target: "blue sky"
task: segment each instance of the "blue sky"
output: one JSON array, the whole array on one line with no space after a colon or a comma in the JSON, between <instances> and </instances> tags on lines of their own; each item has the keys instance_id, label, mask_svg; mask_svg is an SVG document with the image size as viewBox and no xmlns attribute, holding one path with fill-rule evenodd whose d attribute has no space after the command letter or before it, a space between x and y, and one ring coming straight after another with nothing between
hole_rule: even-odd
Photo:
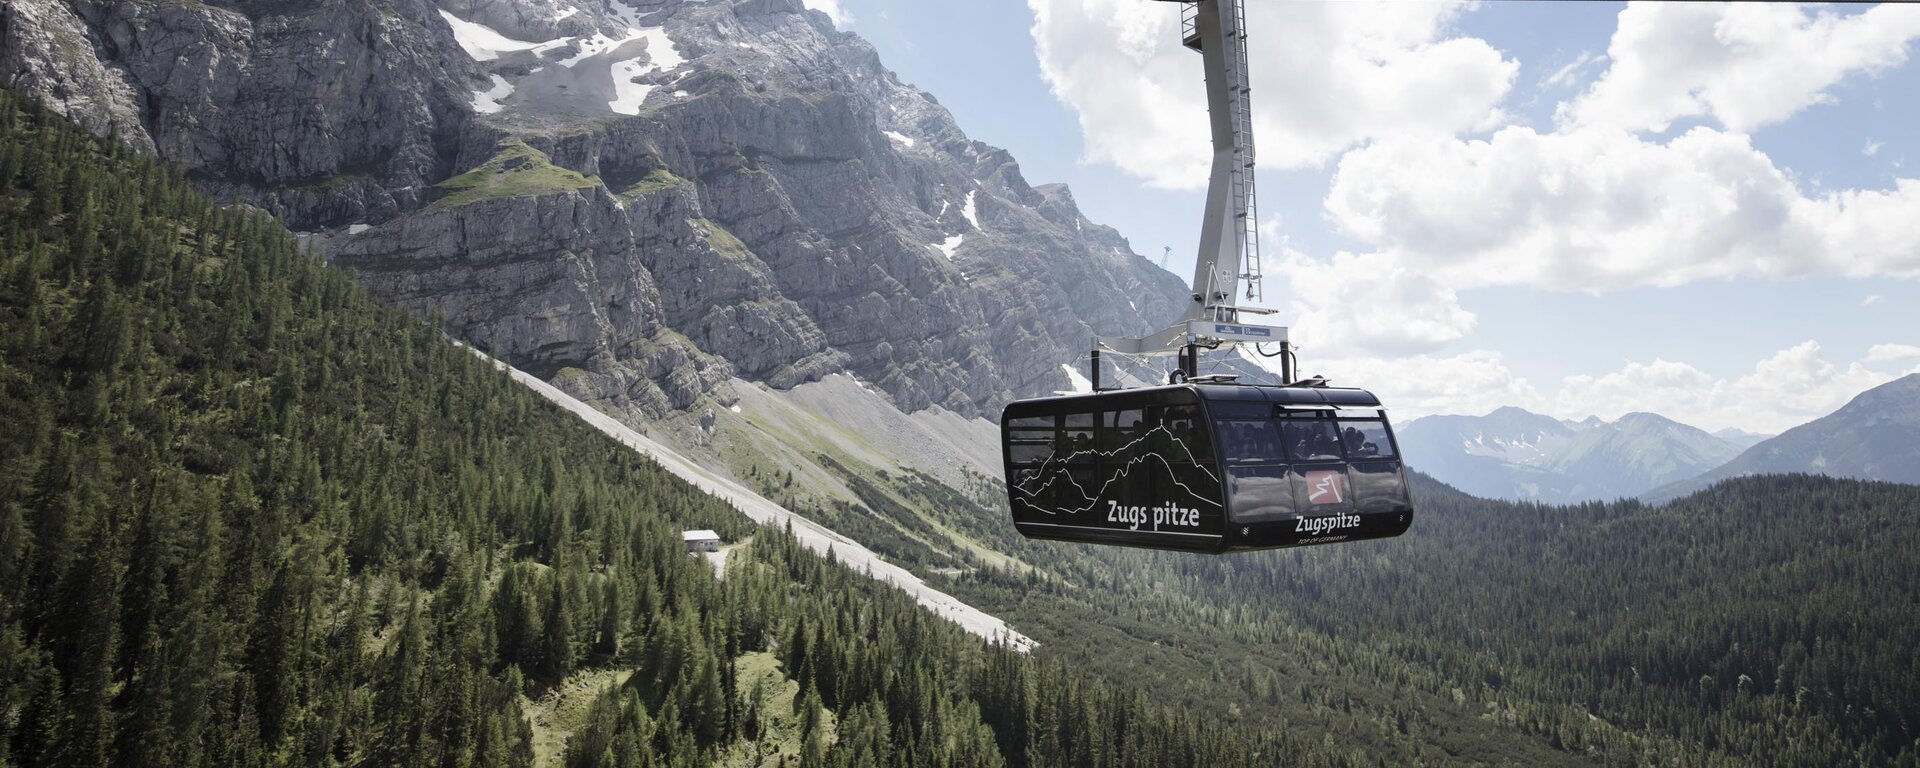
<instances>
[{"instance_id":1,"label":"blue sky","mask_svg":"<svg viewBox=\"0 0 1920 768\"><path fill-rule=\"evenodd\" d=\"M1507 403L1570 418L1652 410L1712 429L1736 426L1772 433L1830 411L1858 392L1920 366L1920 180L1920 116L1920 8L1702 6L1635 8L1613 3L1254 3L1249 7L1269 303L1297 329L1309 370L1380 391L1404 414L1481 413ZM1204 114L1197 58L1169 38L1178 6L1146 0L995 0L973 3L836 0L834 14L873 44L901 78L934 94L973 137L1011 150L1031 183L1066 181L1091 219L1115 225L1150 259L1170 245L1175 274L1189 276L1204 182Z\"/></svg>"}]
</instances>

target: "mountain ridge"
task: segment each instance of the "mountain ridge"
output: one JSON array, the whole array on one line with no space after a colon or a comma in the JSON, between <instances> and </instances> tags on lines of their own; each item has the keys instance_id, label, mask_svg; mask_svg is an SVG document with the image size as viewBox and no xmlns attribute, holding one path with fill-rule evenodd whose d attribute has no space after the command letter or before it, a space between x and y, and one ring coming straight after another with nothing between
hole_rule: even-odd
<instances>
[{"instance_id":1,"label":"mountain ridge","mask_svg":"<svg viewBox=\"0 0 1920 768\"><path fill-rule=\"evenodd\" d=\"M1029 185L1008 152L967 138L939 102L886 71L873 47L794 0L716 2L585 0L396 0L387 11L335 0L309 6L245 0L200 4L101 4L71 8L57 0L15 0L0 45L4 73L53 107L189 168L203 190L276 213L380 295L422 314L440 313L454 334L637 424L681 410L731 406L733 376L786 388L844 370L878 386L908 413L936 405L969 416L1069 385L1057 364L1080 357L1090 335L1141 334L1176 316L1189 300L1183 282L1135 253L1116 230L1087 220L1063 185Z\"/></svg>"},{"instance_id":2,"label":"mountain ridge","mask_svg":"<svg viewBox=\"0 0 1920 768\"><path fill-rule=\"evenodd\" d=\"M1802 473L1920 485L1920 373L1914 373L1862 392L1834 412L1755 444L1724 464L1692 477L1647 490L1641 497L1653 502L1666 502L1726 479L1749 475Z\"/></svg>"},{"instance_id":3,"label":"mountain ridge","mask_svg":"<svg viewBox=\"0 0 1920 768\"><path fill-rule=\"evenodd\" d=\"M1736 449L1718 437L1653 413L1628 413L1610 422L1593 417L1579 421L1565 421L1505 405L1483 416L1439 415L1412 420L1396 431L1409 465L1474 496L1567 503L1629 497L1659 485L1697 474L1732 458Z\"/></svg>"}]
</instances>

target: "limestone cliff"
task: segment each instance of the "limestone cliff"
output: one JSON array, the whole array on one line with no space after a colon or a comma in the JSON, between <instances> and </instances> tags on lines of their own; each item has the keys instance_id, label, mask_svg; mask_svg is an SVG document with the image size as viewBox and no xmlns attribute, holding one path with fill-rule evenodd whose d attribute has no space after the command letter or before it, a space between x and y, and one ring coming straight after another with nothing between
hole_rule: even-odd
<instances>
[{"instance_id":1,"label":"limestone cliff","mask_svg":"<svg viewBox=\"0 0 1920 768\"><path fill-rule=\"evenodd\" d=\"M1006 151L969 140L933 97L897 80L867 43L792 0L620 2L616 0L207 0L8 0L0 8L0 59L7 81L82 120L187 167L207 191L274 211L382 296L446 319L449 330L606 407L649 418L711 398L727 404L732 376L786 388L843 370L884 389L905 412L937 404L962 414L989 414L1008 399L1066 387L1061 365L1083 357L1089 335L1146 332L1172 319L1188 299L1184 283L1135 254L1116 231L1084 219L1064 186L1030 186Z\"/></svg>"}]
</instances>

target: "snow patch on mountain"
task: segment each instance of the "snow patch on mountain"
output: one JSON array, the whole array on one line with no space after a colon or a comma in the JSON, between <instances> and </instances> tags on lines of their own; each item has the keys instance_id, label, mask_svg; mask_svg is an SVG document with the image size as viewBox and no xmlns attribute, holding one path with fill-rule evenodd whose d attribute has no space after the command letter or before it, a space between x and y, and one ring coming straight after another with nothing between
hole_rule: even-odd
<instances>
[{"instance_id":1,"label":"snow patch on mountain","mask_svg":"<svg viewBox=\"0 0 1920 768\"><path fill-rule=\"evenodd\" d=\"M643 63L647 60L643 57L616 62L612 66L612 74L616 97L608 103L609 108L616 113L630 115L637 115L647 96L655 89L654 85L638 83L633 80L651 69Z\"/></svg>"},{"instance_id":2,"label":"snow patch on mountain","mask_svg":"<svg viewBox=\"0 0 1920 768\"><path fill-rule=\"evenodd\" d=\"M464 20L445 10L439 10L440 14L450 27L459 45L476 61L493 61L503 53L531 50L540 47L544 44L513 39L485 25Z\"/></svg>"},{"instance_id":3,"label":"snow patch on mountain","mask_svg":"<svg viewBox=\"0 0 1920 768\"><path fill-rule=\"evenodd\" d=\"M493 114L502 111L504 107L502 101L510 96L514 91L514 85L501 76L496 74L491 76L493 87L485 91L474 91L471 104L475 112L483 114Z\"/></svg>"},{"instance_id":4,"label":"snow patch on mountain","mask_svg":"<svg viewBox=\"0 0 1920 768\"><path fill-rule=\"evenodd\" d=\"M1069 364L1061 364L1061 368L1068 378L1072 389L1056 394L1075 394L1090 393L1094 390L1091 381Z\"/></svg>"}]
</instances>

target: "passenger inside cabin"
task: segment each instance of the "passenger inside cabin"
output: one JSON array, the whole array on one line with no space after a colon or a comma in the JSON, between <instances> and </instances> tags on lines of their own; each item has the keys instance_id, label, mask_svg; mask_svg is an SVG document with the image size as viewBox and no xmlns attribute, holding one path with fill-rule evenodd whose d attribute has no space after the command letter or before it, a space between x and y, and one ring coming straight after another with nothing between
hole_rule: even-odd
<instances>
[{"instance_id":1,"label":"passenger inside cabin","mask_svg":"<svg viewBox=\"0 0 1920 768\"><path fill-rule=\"evenodd\" d=\"M1333 423L1322 421L1296 421L1285 425L1287 441L1295 460L1338 460L1341 455L1341 436L1335 432Z\"/></svg>"},{"instance_id":2,"label":"passenger inside cabin","mask_svg":"<svg viewBox=\"0 0 1920 768\"><path fill-rule=\"evenodd\" d=\"M1368 457L1377 456L1379 452L1376 444L1366 441L1366 435L1358 429L1353 427L1345 427L1343 437L1350 456L1357 457Z\"/></svg>"}]
</instances>

